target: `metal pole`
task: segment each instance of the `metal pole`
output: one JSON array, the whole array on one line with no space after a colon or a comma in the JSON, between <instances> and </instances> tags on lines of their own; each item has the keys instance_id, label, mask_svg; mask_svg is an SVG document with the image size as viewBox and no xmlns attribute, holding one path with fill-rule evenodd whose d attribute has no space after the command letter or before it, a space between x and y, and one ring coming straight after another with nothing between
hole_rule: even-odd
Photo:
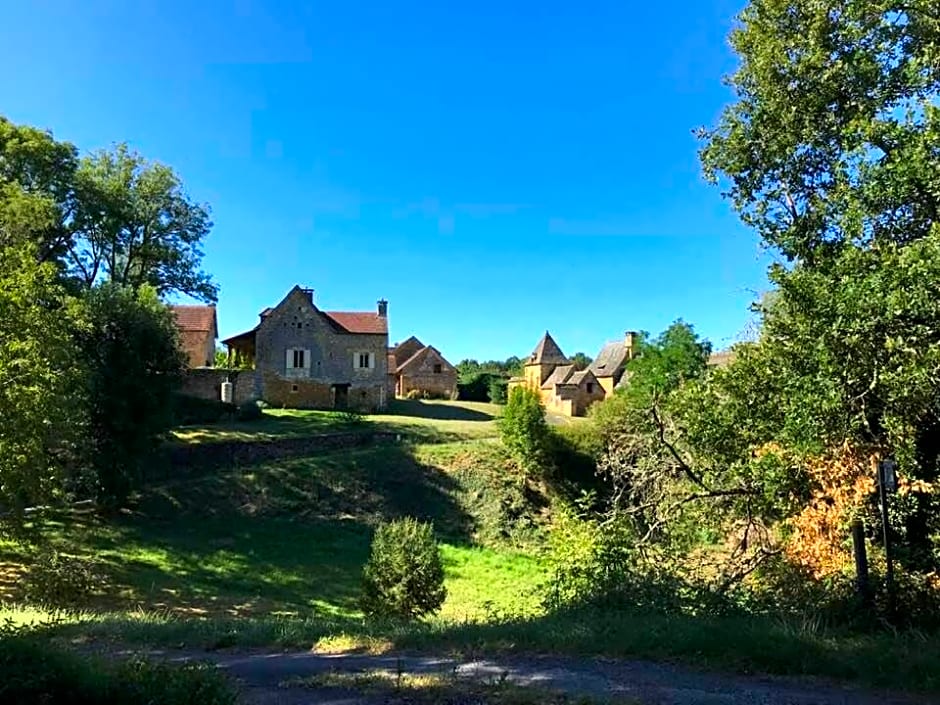
<instances>
[{"instance_id":1,"label":"metal pole","mask_svg":"<svg viewBox=\"0 0 940 705\"><path fill-rule=\"evenodd\" d=\"M894 574L890 535L890 521L888 511L888 490L886 484L886 475L883 461L878 463L878 478L884 546L886 565L886 582L889 614L893 616L894 612Z\"/></svg>"}]
</instances>

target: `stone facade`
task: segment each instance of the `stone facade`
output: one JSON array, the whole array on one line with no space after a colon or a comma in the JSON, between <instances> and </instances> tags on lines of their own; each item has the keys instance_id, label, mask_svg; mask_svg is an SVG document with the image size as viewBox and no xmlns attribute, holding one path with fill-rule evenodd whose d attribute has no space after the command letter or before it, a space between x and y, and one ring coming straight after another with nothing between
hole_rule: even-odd
<instances>
[{"instance_id":1,"label":"stone facade","mask_svg":"<svg viewBox=\"0 0 940 705\"><path fill-rule=\"evenodd\" d=\"M397 397L407 397L411 391L434 398L454 398L457 391L458 373L456 368L444 358L440 351L432 346L426 346L414 336L391 349L388 355L389 367L392 371L390 385Z\"/></svg>"},{"instance_id":2,"label":"stone facade","mask_svg":"<svg viewBox=\"0 0 940 705\"><path fill-rule=\"evenodd\" d=\"M296 286L276 307L263 311L255 329L226 340L230 355L254 365L257 397L274 406L296 408L353 408L363 410L380 409L386 407L388 366L387 302L380 301L376 313L322 311L314 304L312 291Z\"/></svg>"}]
</instances>

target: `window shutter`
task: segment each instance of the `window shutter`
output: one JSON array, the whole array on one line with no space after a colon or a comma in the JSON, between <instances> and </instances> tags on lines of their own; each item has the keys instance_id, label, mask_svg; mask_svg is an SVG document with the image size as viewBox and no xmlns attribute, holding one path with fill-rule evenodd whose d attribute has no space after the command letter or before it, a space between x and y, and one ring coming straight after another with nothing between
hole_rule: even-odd
<instances>
[{"instance_id":1,"label":"window shutter","mask_svg":"<svg viewBox=\"0 0 940 705\"><path fill-rule=\"evenodd\" d=\"M354 352L352 355L352 360L353 368L356 369L358 368L358 353Z\"/></svg>"},{"instance_id":2,"label":"window shutter","mask_svg":"<svg viewBox=\"0 0 940 705\"><path fill-rule=\"evenodd\" d=\"M369 369L374 369L375 365L375 353L368 353Z\"/></svg>"},{"instance_id":3,"label":"window shutter","mask_svg":"<svg viewBox=\"0 0 940 705\"><path fill-rule=\"evenodd\" d=\"M293 369L293 349L287 349L286 352L286 364L285 362L286 369Z\"/></svg>"},{"instance_id":4,"label":"window shutter","mask_svg":"<svg viewBox=\"0 0 940 705\"><path fill-rule=\"evenodd\" d=\"M310 369L311 365L311 351L308 349L304 349L304 369Z\"/></svg>"}]
</instances>

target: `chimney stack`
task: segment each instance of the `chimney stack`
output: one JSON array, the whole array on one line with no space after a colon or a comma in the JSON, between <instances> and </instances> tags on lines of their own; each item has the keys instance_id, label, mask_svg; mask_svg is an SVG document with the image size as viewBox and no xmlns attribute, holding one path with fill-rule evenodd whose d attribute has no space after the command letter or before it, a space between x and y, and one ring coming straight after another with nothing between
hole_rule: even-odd
<instances>
[{"instance_id":1,"label":"chimney stack","mask_svg":"<svg viewBox=\"0 0 940 705\"><path fill-rule=\"evenodd\" d=\"M627 355L628 359L632 359L635 355L638 341L638 333L635 331L626 331L624 344L627 351Z\"/></svg>"},{"instance_id":2,"label":"chimney stack","mask_svg":"<svg viewBox=\"0 0 940 705\"><path fill-rule=\"evenodd\" d=\"M301 289L312 306L314 303L314 289L310 288Z\"/></svg>"},{"instance_id":3,"label":"chimney stack","mask_svg":"<svg viewBox=\"0 0 940 705\"><path fill-rule=\"evenodd\" d=\"M384 299L380 299L377 303L377 308L378 316L383 318L387 317L388 306L388 302Z\"/></svg>"}]
</instances>

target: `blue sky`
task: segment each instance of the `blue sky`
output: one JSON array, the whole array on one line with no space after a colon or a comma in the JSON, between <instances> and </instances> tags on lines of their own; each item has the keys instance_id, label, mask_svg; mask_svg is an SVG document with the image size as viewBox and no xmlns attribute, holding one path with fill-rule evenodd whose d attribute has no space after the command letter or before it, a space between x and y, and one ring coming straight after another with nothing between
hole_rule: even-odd
<instances>
[{"instance_id":1,"label":"blue sky","mask_svg":"<svg viewBox=\"0 0 940 705\"><path fill-rule=\"evenodd\" d=\"M144 155L175 167L193 198L210 203L215 226L205 245L205 266L220 284L219 319L223 337L253 326L261 309L278 301L296 283L316 289L317 303L328 310L372 310L380 297L388 298L392 342L414 334L456 360L527 354L547 328L567 353L595 350L627 329L658 331L681 316L720 348L737 338L749 319L748 305L765 287L766 256L714 188L702 180L693 128L713 124L730 94L720 79L735 66L725 38L742 1L704 0L662 4L613 2L332 2L61 2L9 3L0 26L0 112L16 122L38 125L88 151L125 140Z\"/></svg>"}]
</instances>

